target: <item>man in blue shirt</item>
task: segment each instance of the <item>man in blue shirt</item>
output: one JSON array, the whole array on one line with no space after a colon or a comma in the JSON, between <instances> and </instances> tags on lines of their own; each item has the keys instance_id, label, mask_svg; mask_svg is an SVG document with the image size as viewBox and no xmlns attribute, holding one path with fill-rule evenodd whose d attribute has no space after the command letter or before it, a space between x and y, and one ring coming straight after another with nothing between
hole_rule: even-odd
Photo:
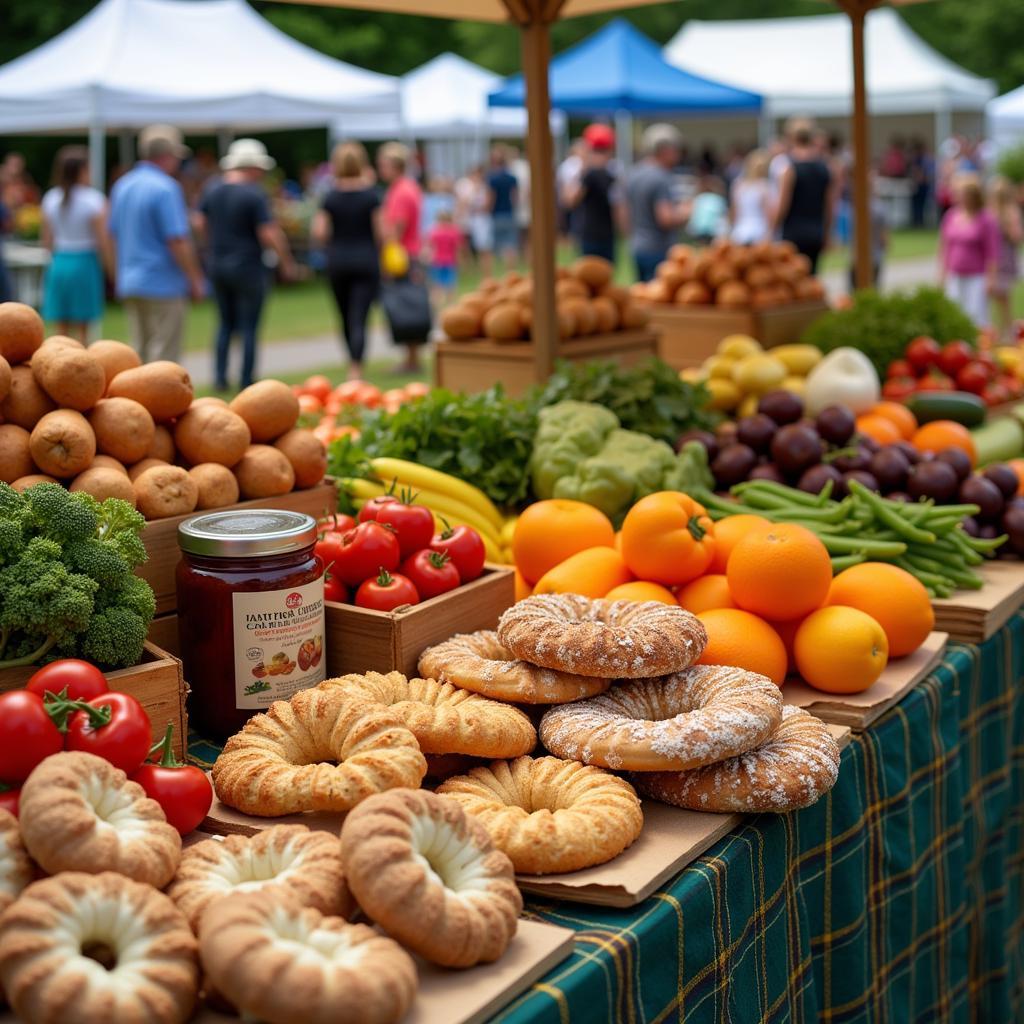
<instances>
[{"instance_id":1,"label":"man in blue shirt","mask_svg":"<svg viewBox=\"0 0 1024 1024\"><path fill-rule=\"evenodd\" d=\"M494 251L504 264L506 271L514 269L518 261L519 241L519 230L515 215L518 193L518 181L508 169L505 150L498 145L491 152L491 169L487 179L490 201L490 210L492 221Z\"/></svg>"},{"instance_id":2,"label":"man in blue shirt","mask_svg":"<svg viewBox=\"0 0 1024 1024\"><path fill-rule=\"evenodd\" d=\"M167 125L153 125L143 130L139 137L139 163L116 183L111 193L110 232L116 248L116 289L125 306L133 343L143 360L179 360L188 297L198 300L204 293L203 279L190 235L188 215L181 186L174 177L183 158L189 154L179 130Z\"/></svg>"}]
</instances>

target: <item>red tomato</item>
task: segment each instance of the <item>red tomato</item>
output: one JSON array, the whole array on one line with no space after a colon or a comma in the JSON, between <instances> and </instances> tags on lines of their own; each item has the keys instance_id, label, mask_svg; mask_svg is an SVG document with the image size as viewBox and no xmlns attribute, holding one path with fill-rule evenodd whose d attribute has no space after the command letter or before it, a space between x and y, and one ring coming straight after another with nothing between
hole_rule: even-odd
<instances>
[{"instance_id":1,"label":"red tomato","mask_svg":"<svg viewBox=\"0 0 1024 1024\"><path fill-rule=\"evenodd\" d=\"M131 775L132 780L141 785L149 797L160 804L169 823L183 836L195 830L209 812L213 798L213 789L208 777L199 767L179 763L174 755L172 745L173 725L169 723L162 746L158 751L160 763L145 763Z\"/></svg>"},{"instance_id":2,"label":"red tomato","mask_svg":"<svg viewBox=\"0 0 1024 1024\"><path fill-rule=\"evenodd\" d=\"M300 414L312 415L321 411L322 407L322 402L318 397L308 394L300 394L298 398Z\"/></svg>"},{"instance_id":3,"label":"red tomato","mask_svg":"<svg viewBox=\"0 0 1024 1024\"><path fill-rule=\"evenodd\" d=\"M457 588L461 584L458 570L447 553L424 549L407 558L402 566L402 571L412 582L423 601Z\"/></svg>"},{"instance_id":4,"label":"red tomato","mask_svg":"<svg viewBox=\"0 0 1024 1024\"><path fill-rule=\"evenodd\" d=\"M989 371L990 377L994 377L999 371L999 365L993 355L988 351L980 351L974 355L974 361L982 365Z\"/></svg>"},{"instance_id":5,"label":"red tomato","mask_svg":"<svg viewBox=\"0 0 1024 1024\"><path fill-rule=\"evenodd\" d=\"M342 513L334 513L325 519L323 524L328 531L343 534L355 528L357 524L357 520L353 516Z\"/></svg>"},{"instance_id":6,"label":"red tomato","mask_svg":"<svg viewBox=\"0 0 1024 1024\"><path fill-rule=\"evenodd\" d=\"M961 340L955 340L947 343L942 347L937 364L943 372L955 378L959 371L970 362L974 355L974 351L970 345Z\"/></svg>"},{"instance_id":7,"label":"red tomato","mask_svg":"<svg viewBox=\"0 0 1024 1024\"><path fill-rule=\"evenodd\" d=\"M434 532L434 515L426 506L394 502L383 505L377 515L378 522L393 529L398 538L401 558L406 558L413 553L429 546Z\"/></svg>"},{"instance_id":8,"label":"red tomato","mask_svg":"<svg viewBox=\"0 0 1024 1024\"><path fill-rule=\"evenodd\" d=\"M390 572L398 568L400 560L400 549L398 540L393 531L377 522L362 522L356 529L344 535L342 547L335 562L333 572L345 584L354 587L384 570Z\"/></svg>"},{"instance_id":9,"label":"red tomato","mask_svg":"<svg viewBox=\"0 0 1024 1024\"><path fill-rule=\"evenodd\" d=\"M0 788L0 809L8 812L17 817L19 812L20 788L10 787L6 787Z\"/></svg>"},{"instance_id":10,"label":"red tomato","mask_svg":"<svg viewBox=\"0 0 1024 1024\"><path fill-rule=\"evenodd\" d=\"M88 701L109 691L105 675L94 665L81 659L63 659L51 663L39 669L29 680L25 688L41 697L45 698L47 692L65 697L70 700L81 700Z\"/></svg>"},{"instance_id":11,"label":"red tomato","mask_svg":"<svg viewBox=\"0 0 1024 1024\"><path fill-rule=\"evenodd\" d=\"M404 390L407 400L421 398L427 396L430 392L430 386L422 381L412 381L406 385Z\"/></svg>"},{"instance_id":12,"label":"red tomato","mask_svg":"<svg viewBox=\"0 0 1024 1024\"><path fill-rule=\"evenodd\" d=\"M988 384L984 389L981 394L983 400L987 405L992 406L1000 405L1011 400L1011 396L1009 390L1001 383L994 381Z\"/></svg>"},{"instance_id":13,"label":"red tomato","mask_svg":"<svg viewBox=\"0 0 1024 1024\"><path fill-rule=\"evenodd\" d=\"M381 510L388 505L398 503L399 499L394 494L385 494L368 500L359 511L357 519L361 523L378 519Z\"/></svg>"},{"instance_id":14,"label":"red tomato","mask_svg":"<svg viewBox=\"0 0 1024 1024\"><path fill-rule=\"evenodd\" d=\"M482 573L486 557L485 545L477 530L462 525L452 528L446 524L446 528L442 533L433 535L430 545L432 550L447 554L457 569L461 583L466 583L479 577Z\"/></svg>"},{"instance_id":15,"label":"red tomato","mask_svg":"<svg viewBox=\"0 0 1024 1024\"><path fill-rule=\"evenodd\" d=\"M354 404L361 389L365 386L365 382L358 380L349 380L337 386L333 392L333 396L338 399L341 403L348 404Z\"/></svg>"},{"instance_id":16,"label":"red tomato","mask_svg":"<svg viewBox=\"0 0 1024 1024\"><path fill-rule=\"evenodd\" d=\"M955 390L954 382L947 376L932 370L927 373L918 381L917 390L922 392L949 391Z\"/></svg>"},{"instance_id":17,"label":"red tomato","mask_svg":"<svg viewBox=\"0 0 1024 1024\"><path fill-rule=\"evenodd\" d=\"M992 376L987 367L979 361L975 360L970 362L959 371L956 378L958 389L981 395L989 383Z\"/></svg>"},{"instance_id":18,"label":"red tomato","mask_svg":"<svg viewBox=\"0 0 1024 1024\"><path fill-rule=\"evenodd\" d=\"M367 383L363 383L360 389L355 395L353 400L355 404L361 405L367 408L376 408L382 404L382 393L380 389L374 385Z\"/></svg>"},{"instance_id":19,"label":"red tomato","mask_svg":"<svg viewBox=\"0 0 1024 1024\"><path fill-rule=\"evenodd\" d=\"M913 369L908 361L904 359L892 361L889 365L887 371L887 378L905 377L914 375Z\"/></svg>"},{"instance_id":20,"label":"red tomato","mask_svg":"<svg viewBox=\"0 0 1024 1024\"><path fill-rule=\"evenodd\" d=\"M0 695L0 778L8 782L23 782L36 766L47 757L64 749L64 738L51 718L40 695L24 690L13 690Z\"/></svg>"},{"instance_id":21,"label":"red tomato","mask_svg":"<svg viewBox=\"0 0 1024 1024\"><path fill-rule=\"evenodd\" d=\"M420 596L415 586L406 576L382 570L375 578L367 579L360 585L355 597L356 606L382 611L390 611L400 606L419 604Z\"/></svg>"},{"instance_id":22,"label":"red tomato","mask_svg":"<svg viewBox=\"0 0 1024 1024\"><path fill-rule=\"evenodd\" d=\"M315 544L314 550L328 569L337 561L342 552L344 533L328 529Z\"/></svg>"},{"instance_id":23,"label":"red tomato","mask_svg":"<svg viewBox=\"0 0 1024 1024\"><path fill-rule=\"evenodd\" d=\"M325 402L331 393L331 382L325 375L312 375L303 383L302 388L306 394L314 396L319 399L321 403Z\"/></svg>"},{"instance_id":24,"label":"red tomato","mask_svg":"<svg viewBox=\"0 0 1024 1024\"><path fill-rule=\"evenodd\" d=\"M939 344L932 338L922 336L914 339L908 344L905 353L905 357L915 372L920 375L937 362L941 351Z\"/></svg>"},{"instance_id":25,"label":"red tomato","mask_svg":"<svg viewBox=\"0 0 1024 1024\"><path fill-rule=\"evenodd\" d=\"M917 380L912 377L890 377L882 387L882 396L886 399L892 401L902 401L917 390Z\"/></svg>"},{"instance_id":26,"label":"red tomato","mask_svg":"<svg viewBox=\"0 0 1024 1024\"><path fill-rule=\"evenodd\" d=\"M132 695L114 691L86 702L93 710L80 709L74 712L68 721L65 746L67 750L87 752L102 757L130 775L146 760L151 748L151 728L149 719L141 704Z\"/></svg>"},{"instance_id":27,"label":"red tomato","mask_svg":"<svg viewBox=\"0 0 1024 1024\"><path fill-rule=\"evenodd\" d=\"M349 593L348 589L342 581L336 576L329 572L325 575L324 592L325 601L344 603L348 602L349 598Z\"/></svg>"}]
</instances>

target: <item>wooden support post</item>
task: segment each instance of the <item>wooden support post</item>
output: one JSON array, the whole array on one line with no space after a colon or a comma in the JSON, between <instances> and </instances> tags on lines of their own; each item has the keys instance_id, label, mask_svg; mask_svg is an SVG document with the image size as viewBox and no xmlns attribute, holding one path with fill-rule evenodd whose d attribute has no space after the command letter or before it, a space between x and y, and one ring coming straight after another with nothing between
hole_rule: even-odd
<instances>
[{"instance_id":1,"label":"wooden support post","mask_svg":"<svg viewBox=\"0 0 1024 1024\"><path fill-rule=\"evenodd\" d=\"M853 147L854 241L855 245L854 280L858 289L871 287L872 282L870 166L871 156L868 122L865 53L864 39L866 14L872 4L850 3L844 5L850 18L852 31L853 99L852 133Z\"/></svg>"}]
</instances>

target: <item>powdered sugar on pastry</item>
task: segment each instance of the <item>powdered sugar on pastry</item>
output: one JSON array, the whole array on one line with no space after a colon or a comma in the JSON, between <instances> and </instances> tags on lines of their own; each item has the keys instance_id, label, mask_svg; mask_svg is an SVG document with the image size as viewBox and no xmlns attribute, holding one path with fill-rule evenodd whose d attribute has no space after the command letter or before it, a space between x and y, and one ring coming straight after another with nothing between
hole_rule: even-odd
<instances>
[{"instance_id":1,"label":"powdered sugar on pastry","mask_svg":"<svg viewBox=\"0 0 1024 1024\"><path fill-rule=\"evenodd\" d=\"M17 818L6 810L0 810L0 914L33 879L32 865L21 838Z\"/></svg>"}]
</instances>

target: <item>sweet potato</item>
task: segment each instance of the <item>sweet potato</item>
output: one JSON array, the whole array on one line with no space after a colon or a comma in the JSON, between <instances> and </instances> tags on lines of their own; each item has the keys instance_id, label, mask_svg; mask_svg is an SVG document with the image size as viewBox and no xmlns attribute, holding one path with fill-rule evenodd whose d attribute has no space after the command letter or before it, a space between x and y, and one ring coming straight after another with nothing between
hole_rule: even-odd
<instances>
[{"instance_id":1,"label":"sweet potato","mask_svg":"<svg viewBox=\"0 0 1024 1024\"><path fill-rule=\"evenodd\" d=\"M203 463L192 467L188 472L198 487L198 498L196 508L200 510L213 509L235 504L239 498L239 486L234 474L226 466L216 463Z\"/></svg>"},{"instance_id":2,"label":"sweet potato","mask_svg":"<svg viewBox=\"0 0 1024 1024\"><path fill-rule=\"evenodd\" d=\"M138 509L149 520L187 514L195 509L198 498L198 485L184 468L161 464L148 469L135 478L133 485Z\"/></svg>"},{"instance_id":3,"label":"sweet potato","mask_svg":"<svg viewBox=\"0 0 1024 1024\"><path fill-rule=\"evenodd\" d=\"M460 303L446 309L441 313L440 326L448 338L454 340L463 340L479 336L481 331L481 319L478 313L478 307L474 307L464 303Z\"/></svg>"},{"instance_id":4,"label":"sweet potato","mask_svg":"<svg viewBox=\"0 0 1024 1024\"><path fill-rule=\"evenodd\" d=\"M134 400L121 397L101 399L87 417L95 433L98 451L115 458L126 465L135 463L145 457L154 438L156 428L152 417L146 408Z\"/></svg>"},{"instance_id":5,"label":"sweet potato","mask_svg":"<svg viewBox=\"0 0 1024 1024\"><path fill-rule=\"evenodd\" d=\"M21 492L37 484L46 482L51 483L59 483L57 479L47 474L33 473L22 477L12 482L11 486L16 490Z\"/></svg>"},{"instance_id":6,"label":"sweet potato","mask_svg":"<svg viewBox=\"0 0 1024 1024\"><path fill-rule=\"evenodd\" d=\"M153 440L145 454L145 458L155 458L168 463L173 462L177 456L171 429L161 424L156 424Z\"/></svg>"},{"instance_id":7,"label":"sweet potato","mask_svg":"<svg viewBox=\"0 0 1024 1024\"><path fill-rule=\"evenodd\" d=\"M253 443L272 441L293 428L298 420L299 412L298 398L289 386L280 381L272 380L262 380L241 391L230 404L230 408L244 419L249 427Z\"/></svg>"},{"instance_id":8,"label":"sweet potato","mask_svg":"<svg viewBox=\"0 0 1024 1024\"><path fill-rule=\"evenodd\" d=\"M98 340L88 346L88 352L96 358L104 368L107 384L120 372L138 367L142 365L141 357L132 347L119 341L107 340Z\"/></svg>"},{"instance_id":9,"label":"sweet potato","mask_svg":"<svg viewBox=\"0 0 1024 1024\"><path fill-rule=\"evenodd\" d=\"M7 395L0 404L0 414L6 422L14 423L30 431L44 415L56 409L56 405L39 385L29 365L17 365L12 367L10 387Z\"/></svg>"},{"instance_id":10,"label":"sweet potato","mask_svg":"<svg viewBox=\"0 0 1024 1024\"><path fill-rule=\"evenodd\" d=\"M177 450L189 464L195 465L206 463L217 463L229 467L233 466L242 458L251 441L250 429L243 417L231 410L212 403L192 404L189 409L177 422L174 429L174 440Z\"/></svg>"},{"instance_id":11,"label":"sweet potato","mask_svg":"<svg viewBox=\"0 0 1024 1024\"><path fill-rule=\"evenodd\" d=\"M327 459L326 448L310 429L293 429L278 439L273 446L283 452L291 464L295 475L294 487L301 489L312 487L322 480L326 472Z\"/></svg>"},{"instance_id":12,"label":"sweet potato","mask_svg":"<svg viewBox=\"0 0 1024 1024\"><path fill-rule=\"evenodd\" d=\"M0 356L0 403L6 397L10 390L12 374L11 366L3 356Z\"/></svg>"},{"instance_id":13,"label":"sweet potato","mask_svg":"<svg viewBox=\"0 0 1024 1024\"><path fill-rule=\"evenodd\" d=\"M44 415L32 430L30 438L30 450L35 464L42 472L61 478L75 477L89 467L96 452L96 440L92 429L82 413L68 409L61 409Z\"/></svg>"},{"instance_id":14,"label":"sweet potato","mask_svg":"<svg viewBox=\"0 0 1024 1024\"><path fill-rule=\"evenodd\" d=\"M124 500L135 506L136 500L133 484L123 472L103 466L97 467L95 465L76 476L69 486L70 491L85 491L100 501L112 497Z\"/></svg>"},{"instance_id":15,"label":"sweet potato","mask_svg":"<svg viewBox=\"0 0 1024 1024\"><path fill-rule=\"evenodd\" d=\"M103 454L97 454L94 458L92 463L89 469L107 468L121 473L122 475L127 476L128 472L126 466L117 459L109 455Z\"/></svg>"},{"instance_id":16,"label":"sweet potato","mask_svg":"<svg viewBox=\"0 0 1024 1024\"><path fill-rule=\"evenodd\" d=\"M249 447L240 461L233 469L239 484L240 493L243 499L253 499L277 496L288 493L295 485L295 475L290 462L283 452L268 445L254 444Z\"/></svg>"},{"instance_id":17,"label":"sweet potato","mask_svg":"<svg viewBox=\"0 0 1024 1024\"><path fill-rule=\"evenodd\" d=\"M517 340L522 337L523 329L520 304L510 301L504 301L493 306L483 317L483 332L486 337L499 341Z\"/></svg>"},{"instance_id":18,"label":"sweet potato","mask_svg":"<svg viewBox=\"0 0 1024 1024\"><path fill-rule=\"evenodd\" d=\"M33 307L17 302L2 302L0 306L0 353L12 366L29 360L36 349L44 342L44 325L42 319Z\"/></svg>"},{"instance_id":19,"label":"sweet potato","mask_svg":"<svg viewBox=\"0 0 1024 1024\"><path fill-rule=\"evenodd\" d=\"M168 361L157 361L120 372L111 380L107 390L108 396L129 398L138 402L148 410L156 422L165 422L183 414L189 407L193 398L193 387L188 372L178 364Z\"/></svg>"},{"instance_id":20,"label":"sweet potato","mask_svg":"<svg viewBox=\"0 0 1024 1024\"><path fill-rule=\"evenodd\" d=\"M22 477L34 473L36 468L31 455L29 443L30 434L27 430L14 424L2 424L0 428L0 481L10 484Z\"/></svg>"},{"instance_id":21,"label":"sweet potato","mask_svg":"<svg viewBox=\"0 0 1024 1024\"><path fill-rule=\"evenodd\" d=\"M581 256L574 262L570 268L572 275L592 289L597 289L608 283L611 279L614 268L610 262L598 256Z\"/></svg>"},{"instance_id":22,"label":"sweet potato","mask_svg":"<svg viewBox=\"0 0 1024 1024\"><path fill-rule=\"evenodd\" d=\"M224 399L218 396L204 396L199 398L195 398L190 406L190 410L202 405L213 405L222 408L228 408L228 402Z\"/></svg>"},{"instance_id":23,"label":"sweet potato","mask_svg":"<svg viewBox=\"0 0 1024 1024\"><path fill-rule=\"evenodd\" d=\"M156 466L164 466L170 464L165 460L152 457L147 457L127 468L127 474L130 480L134 482L141 474L147 470Z\"/></svg>"},{"instance_id":24,"label":"sweet potato","mask_svg":"<svg viewBox=\"0 0 1024 1024\"><path fill-rule=\"evenodd\" d=\"M106 377L102 364L85 350L64 345L54 346L51 342L43 346L32 359L32 370L42 388L59 406L85 412L97 404L106 390ZM38 363L36 358L45 355Z\"/></svg>"}]
</instances>

